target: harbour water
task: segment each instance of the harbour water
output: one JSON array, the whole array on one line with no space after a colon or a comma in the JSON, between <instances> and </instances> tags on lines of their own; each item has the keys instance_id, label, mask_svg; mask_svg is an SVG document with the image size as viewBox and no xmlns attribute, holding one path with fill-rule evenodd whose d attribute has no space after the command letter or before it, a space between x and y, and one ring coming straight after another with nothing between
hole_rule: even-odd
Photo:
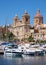
<instances>
[{"instance_id":1,"label":"harbour water","mask_svg":"<svg viewBox=\"0 0 46 65\"><path fill-rule=\"evenodd\" d=\"M46 55L42 56L30 56L18 57L6 57L2 55L0 55L0 65L46 65Z\"/></svg>"}]
</instances>

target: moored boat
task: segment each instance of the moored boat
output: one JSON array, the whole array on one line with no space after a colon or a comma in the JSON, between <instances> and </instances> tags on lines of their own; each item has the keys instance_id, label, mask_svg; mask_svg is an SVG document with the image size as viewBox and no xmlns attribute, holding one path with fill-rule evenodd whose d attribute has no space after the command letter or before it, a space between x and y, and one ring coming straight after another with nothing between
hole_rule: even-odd
<instances>
[{"instance_id":1,"label":"moored boat","mask_svg":"<svg viewBox=\"0 0 46 65\"><path fill-rule=\"evenodd\" d=\"M41 48L44 52L45 54L46 52L46 44L45 44L41 46Z\"/></svg>"},{"instance_id":2,"label":"moored boat","mask_svg":"<svg viewBox=\"0 0 46 65\"><path fill-rule=\"evenodd\" d=\"M37 47L35 54L36 52L36 55L40 56L38 55L43 56L44 55L44 51L38 48Z\"/></svg>"},{"instance_id":3,"label":"moored boat","mask_svg":"<svg viewBox=\"0 0 46 65\"><path fill-rule=\"evenodd\" d=\"M35 55L44 55L44 51L42 50L40 45L38 44L33 44L35 45L31 45L30 47L35 49Z\"/></svg>"},{"instance_id":4,"label":"moored boat","mask_svg":"<svg viewBox=\"0 0 46 65\"><path fill-rule=\"evenodd\" d=\"M31 48L27 48L26 50L25 48L24 55L28 55L33 56L35 55L35 49Z\"/></svg>"},{"instance_id":5,"label":"moored boat","mask_svg":"<svg viewBox=\"0 0 46 65\"><path fill-rule=\"evenodd\" d=\"M7 46L4 51L4 55L9 56L22 56L23 52L19 49L17 45L10 45L12 46Z\"/></svg>"}]
</instances>

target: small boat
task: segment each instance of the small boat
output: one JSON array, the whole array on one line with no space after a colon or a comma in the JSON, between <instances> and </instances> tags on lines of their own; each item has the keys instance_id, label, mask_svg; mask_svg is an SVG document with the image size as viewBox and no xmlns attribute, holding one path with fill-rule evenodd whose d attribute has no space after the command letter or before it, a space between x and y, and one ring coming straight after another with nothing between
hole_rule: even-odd
<instances>
[{"instance_id":1,"label":"small boat","mask_svg":"<svg viewBox=\"0 0 46 65\"><path fill-rule=\"evenodd\" d=\"M44 55L44 52L41 48L39 44L34 44L36 45L30 45L32 46L30 47L35 49L35 55Z\"/></svg>"},{"instance_id":2,"label":"small boat","mask_svg":"<svg viewBox=\"0 0 46 65\"><path fill-rule=\"evenodd\" d=\"M37 54L35 55L42 56L44 55L44 51L39 48L37 48L35 53Z\"/></svg>"},{"instance_id":3,"label":"small boat","mask_svg":"<svg viewBox=\"0 0 46 65\"><path fill-rule=\"evenodd\" d=\"M46 44L45 44L41 46L41 48L46 54Z\"/></svg>"},{"instance_id":4,"label":"small boat","mask_svg":"<svg viewBox=\"0 0 46 65\"><path fill-rule=\"evenodd\" d=\"M35 55L35 49L31 48L26 48L24 52L24 55L28 55L33 56Z\"/></svg>"},{"instance_id":5,"label":"small boat","mask_svg":"<svg viewBox=\"0 0 46 65\"><path fill-rule=\"evenodd\" d=\"M22 56L23 52L19 49L17 45L12 45L14 44L7 46L4 51L4 55L9 56Z\"/></svg>"},{"instance_id":6,"label":"small boat","mask_svg":"<svg viewBox=\"0 0 46 65\"><path fill-rule=\"evenodd\" d=\"M0 46L2 47L2 50L4 50L6 46L7 46L11 43L7 42L2 42Z\"/></svg>"}]
</instances>

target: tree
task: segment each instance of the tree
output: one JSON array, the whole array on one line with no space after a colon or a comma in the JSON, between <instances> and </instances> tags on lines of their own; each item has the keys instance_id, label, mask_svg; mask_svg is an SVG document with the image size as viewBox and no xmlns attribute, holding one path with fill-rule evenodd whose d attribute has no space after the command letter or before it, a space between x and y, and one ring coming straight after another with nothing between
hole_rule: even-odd
<instances>
[{"instance_id":1,"label":"tree","mask_svg":"<svg viewBox=\"0 0 46 65\"><path fill-rule=\"evenodd\" d=\"M28 40L28 38L22 38L21 41L27 42Z\"/></svg>"},{"instance_id":2,"label":"tree","mask_svg":"<svg viewBox=\"0 0 46 65\"><path fill-rule=\"evenodd\" d=\"M14 36L12 32L10 32L8 36L9 40L13 40L14 38Z\"/></svg>"},{"instance_id":3,"label":"tree","mask_svg":"<svg viewBox=\"0 0 46 65\"><path fill-rule=\"evenodd\" d=\"M8 34L4 33L2 35L2 40L6 41L7 37L7 35Z\"/></svg>"},{"instance_id":4,"label":"tree","mask_svg":"<svg viewBox=\"0 0 46 65\"><path fill-rule=\"evenodd\" d=\"M29 36L28 41L30 42L34 42L34 38L31 36L33 35Z\"/></svg>"}]
</instances>

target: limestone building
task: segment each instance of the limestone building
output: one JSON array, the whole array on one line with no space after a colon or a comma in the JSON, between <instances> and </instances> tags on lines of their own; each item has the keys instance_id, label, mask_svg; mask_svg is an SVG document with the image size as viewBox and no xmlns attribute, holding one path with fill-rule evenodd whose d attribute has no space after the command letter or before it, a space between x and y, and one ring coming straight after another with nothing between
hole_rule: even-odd
<instances>
[{"instance_id":1,"label":"limestone building","mask_svg":"<svg viewBox=\"0 0 46 65\"><path fill-rule=\"evenodd\" d=\"M34 31L33 35L36 40L38 39L45 40L46 38L46 24L43 23L43 17L41 13L40 14L40 10L39 9L34 17Z\"/></svg>"},{"instance_id":2,"label":"limestone building","mask_svg":"<svg viewBox=\"0 0 46 65\"><path fill-rule=\"evenodd\" d=\"M30 23L30 16L27 11L25 11L23 17L22 15L22 20L19 19L18 15L16 15L16 18L15 16L12 28L10 28L10 29L15 36L19 39L26 38L28 38L30 34L30 26L31 28Z\"/></svg>"},{"instance_id":3,"label":"limestone building","mask_svg":"<svg viewBox=\"0 0 46 65\"><path fill-rule=\"evenodd\" d=\"M25 11L23 17L22 15L22 20L20 20L17 14L15 18L14 16L14 19L12 27L9 28L10 32L12 32L18 39L27 38L32 34L32 35L34 38L35 39L44 39L42 38L46 39L46 24L43 23L43 17L40 12L40 10L37 10L37 12L35 16L34 17L34 26L31 26L30 21L30 16L27 11Z\"/></svg>"}]
</instances>

